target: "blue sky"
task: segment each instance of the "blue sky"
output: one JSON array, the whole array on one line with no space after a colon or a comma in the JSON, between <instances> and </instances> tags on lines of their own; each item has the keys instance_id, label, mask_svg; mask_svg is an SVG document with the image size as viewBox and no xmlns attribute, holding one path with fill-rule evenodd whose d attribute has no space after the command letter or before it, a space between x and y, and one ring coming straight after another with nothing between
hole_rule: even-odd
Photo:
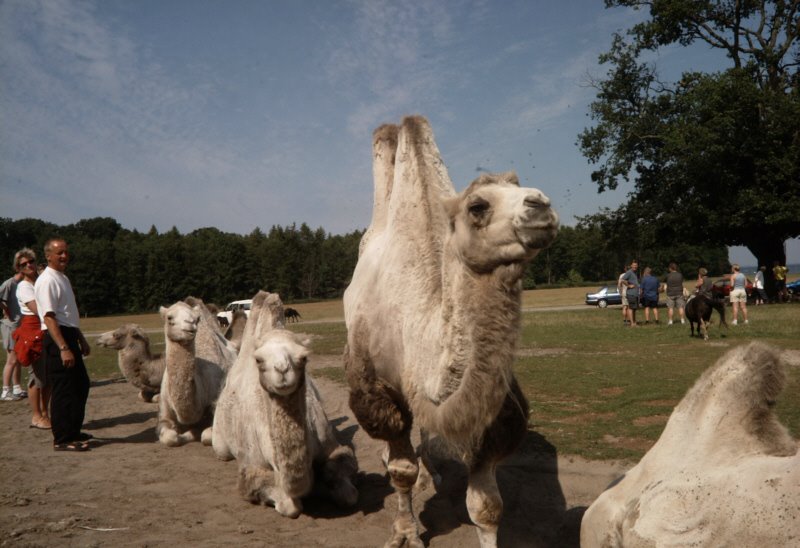
<instances>
[{"instance_id":1,"label":"blue sky","mask_svg":"<svg viewBox=\"0 0 800 548\"><path fill-rule=\"evenodd\" d=\"M480 0L386 1L223 1L137 0L69 1L7 0L0 2L0 179L3 189L0 217L35 217L63 225L96 215L114 217L126 228L190 231L206 225L237 233L302 222L337 234L367 227L372 210L371 133L376 126L412 113L428 116L455 188L461 190L482 171L516 170L524 185L538 187L550 196L565 225L604 206L617 207L630 188L599 194L589 178L591 168L575 144L578 134L591 123L586 113L595 93L589 82L607 71L596 63L599 54L609 48L612 33L629 27L643 15L628 9L604 9L602 0L484 1ZM688 50L675 47L652 58L666 77L686 69L711 70L723 65L719 54L701 46ZM734 247L730 258L749 265L753 261L747 252ZM789 245L789 262L800 262L800 244Z\"/></svg>"}]
</instances>

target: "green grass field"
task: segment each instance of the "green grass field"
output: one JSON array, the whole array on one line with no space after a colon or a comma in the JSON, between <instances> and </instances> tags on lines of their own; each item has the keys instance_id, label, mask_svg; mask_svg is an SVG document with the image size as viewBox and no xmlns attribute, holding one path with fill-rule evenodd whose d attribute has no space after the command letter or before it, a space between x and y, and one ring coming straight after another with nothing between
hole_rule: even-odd
<instances>
[{"instance_id":1,"label":"green grass field","mask_svg":"<svg viewBox=\"0 0 800 548\"><path fill-rule=\"evenodd\" d=\"M582 304L586 288L526 291L524 307L534 309L525 313L515 370L523 390L531 402L530 426L545 437L563 454L572 454L594 459L638 459L658 438L672 409L702 372L731 347L754 340L760 340L788 349L800 349L800 304L749 306L750 325L719 330L715 320L708 342L689 336L689 325L665 326L666 310L662 309L662 325L645 325L634 329L623 327L619 307L537 312L536 308ZM303 315L303 322L289 325L290 329L313 335L313 350L317 355L341 356L346 338L341 301L291 305ZM800 371L793 367L789 372L789 383L777 407L778 415L796 437L800 435ZM93 344L97 333L131 322L156 330L162 324L157 314L136 316L117 316L82 320L82 327ZM120 377L114 352L95 346L87 364L93 379ZM324 368L314 372L343 383L342 368ZM153 352L163 350L163 334L159 331L150 334Z\"/></svg>"}]
</instances>

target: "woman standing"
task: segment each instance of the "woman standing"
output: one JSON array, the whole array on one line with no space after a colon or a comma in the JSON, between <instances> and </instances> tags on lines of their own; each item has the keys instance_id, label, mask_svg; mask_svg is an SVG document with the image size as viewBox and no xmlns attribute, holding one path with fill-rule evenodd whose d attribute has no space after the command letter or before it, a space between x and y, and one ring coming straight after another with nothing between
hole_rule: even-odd
<instances>
[{"instance_id":1,"label":"woman standing","mask_svg":"<svg viewBox=\"0 0 800 548\"><path fill-rule=\"evenodd\" d=\"M744 274L740 272L740 266L737 264L732 264L732 273L730 276L731 289L730 294L730 300L733 310L733 325L738 325L738 319L737 321L739 307L741 307L744 323L748 325L747 310L746 303L747 299L746 288L747 278Z\"/></svg>"},{"instance_id":2,"label":"woman standing","mask_svg":"<svg viewBox=\"0 0 800 548\"><path fill-rule=\"evenodd\" d=\"M16 264L23 278L18 284L16 294L22 315L20 326L14 334L17 340L18 358L25 365L32 365L29 381L28 393L32 414L31 428L50 429L51 425L49 415L50 388L46 382L43 360L40 359L42 335L38 311L34 295L34 283L38 275L35 253L30 248L25 248L16 253ZM36 347L36 339L38 335L38 354Z\"/></svg>"}]
</instances>

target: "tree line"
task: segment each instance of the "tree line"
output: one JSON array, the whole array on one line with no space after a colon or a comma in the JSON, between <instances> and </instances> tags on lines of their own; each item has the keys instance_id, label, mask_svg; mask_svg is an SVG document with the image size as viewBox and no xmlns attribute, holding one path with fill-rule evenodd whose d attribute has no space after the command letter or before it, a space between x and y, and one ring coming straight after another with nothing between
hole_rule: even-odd
<instances>
[{"instance_id":1,"label":"tree line","mask_svg":"<svg viewBox=\"0 0 800 548\"><path fill-rule=\"evenodd\" d=\"M257 228L247 235L228 233L209 227L182 234L175 228L159 234L154 226L146 233L124 228L113 218L93 218L62 226L36 219L0 219L0 259L10 277L14 253L24 247L31 247L44 263L43 246L47 240L56 236L64 238L70 246L71 262L67 273L75 289L81 311L92 316L125 313L150 312L191 295L222 306L231 301L250 297L261 289L279 293L286 302L315 299L340 298L348 285L357 260L362 231L358 230L344 235L331 235L321 228L313 230L306 225L274 226L266 233ZM693 276L700 265L716 274L729 271L725 246L707 247L678 244L662 246L648 239L647 232L615 236L604 215L580 219L576 227L563 227L554 245L539 254L528 268L523 284L528 289L549 285L574 285L589 281L615 280L625 265L635 258L658 273L665 273L667 264L673 259L683 266L685 275Z\"/></svg>"}]
</instances>

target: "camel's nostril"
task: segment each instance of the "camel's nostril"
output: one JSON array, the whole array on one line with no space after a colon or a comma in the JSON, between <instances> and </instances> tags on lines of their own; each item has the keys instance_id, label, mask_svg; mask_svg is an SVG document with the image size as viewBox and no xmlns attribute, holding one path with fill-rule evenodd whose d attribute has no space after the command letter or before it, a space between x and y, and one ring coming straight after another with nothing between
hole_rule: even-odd
<instances>
[{"instance_id":1,"label":"camel's nostril","mask_svg":"<svg viewBox=\"0 0 800 548\"><path fill-rule=\"evenodd\" d=\"M526 197L524 200L524 205L529 208L539 209L540 208L545 208L550 205L545 201L539 198L535 197Z\"/></svg>"}]
</instances>

